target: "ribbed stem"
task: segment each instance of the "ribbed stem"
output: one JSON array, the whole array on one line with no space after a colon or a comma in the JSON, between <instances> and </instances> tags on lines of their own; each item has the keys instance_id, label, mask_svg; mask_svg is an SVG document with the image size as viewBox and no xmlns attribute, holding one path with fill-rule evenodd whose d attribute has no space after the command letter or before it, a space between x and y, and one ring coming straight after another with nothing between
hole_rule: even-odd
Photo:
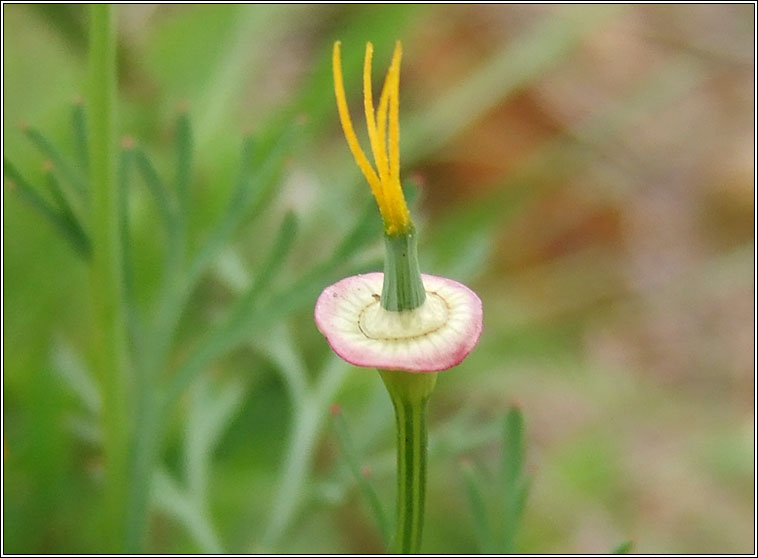
<instances>
[{"instance_id":1,"label":"ribbed stem","mask_svg":"<svg viewBox=\"0 0 758 558\"><path fill-rule=\"evenodd\" d=\"M385 235L385 254L383 290L381 298L381 304L384 309L392 311L412 310L422 305L425 300L425 292L418 263L417 246L417 237L415 231L412 227L408 234L398 235Z\"/></svg>"},{"instance_id":2,"label":"ribbed stem","mask_svg":"<svg viewBox=\"0 0 758 558\"><path fill-rule=\"evenodd\" d=\"M91 190L91 223L92 249L91 284L95 325L93 330L94 362L102 398L102 414L105 466L105 508L103 516L105 538L110 545L104 549L107 553L124 551L125 502L129 494L128 465L131 432L126 361L126 339L120 258L118 193L116 183L116 50L115 17L109 5L91 5L90 10L89 69L89 160L89 182Z\"/></svg>"},{"instance_id":3,"label":"ribbed stem","mask_svg":"<svg viewBox=\"0 0 758 558\"><path fill-rule=\"evenodd\" d=\"M422 536L425 499L427 442L426 411L428 399L436 382L436 373L412 373L401 371L379 371L391 397L395 412L397 437L397 476L396 531L391 551L400 554L414 554L419 552Z\"/></svg>"}]
</instances>

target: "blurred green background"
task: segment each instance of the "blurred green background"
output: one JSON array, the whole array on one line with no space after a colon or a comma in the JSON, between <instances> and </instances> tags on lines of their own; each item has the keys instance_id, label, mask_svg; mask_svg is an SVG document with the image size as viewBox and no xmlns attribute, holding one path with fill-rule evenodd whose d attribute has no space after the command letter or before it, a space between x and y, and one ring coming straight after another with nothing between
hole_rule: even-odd
<instances>
[{"instance_id":1,"label":"blurred green background","mask_svg":"<svg viewBox=\"0 0 758 558\"><path fill-rule=\"evenodd\" d=\"M359 124L362 55L366 40L375 42L375 88L397 38L405 45L401 82L401 164L420 234L422 270L468 283L483 299L486 321L480 345L462 365L441 375L430 408L430 463L424 553L479 552L462 469L474 465L486 487L497 468L502 418L513 403L524 413L530 494L516 549L529 553L604 553L630 538L639 553L754 553L754 5L550 6L546 5L430 6L137 6L118 6L119 130L145 149L160 173L172 173L177 115L187 106L194 133L189 250L197 250L223 215L239 165L242 137L277 137L290 126L297 126L266 211L241 225L194 290L171 353L176 361L192 351L262 264L287 210L297 217L298 231L276 281L289 286L327 259L363 213L371 195L351 159L338 123L331 81L331 44L341 38L348 97ZM163 442L154 482L148 548L152 552L382 552L381 540L329 422L329 404L340 405L358 455L387 512L394 508L394 437L391 405L377 374L337 362L311 320L317 291L340 276L336 270L209 364L182 399ZM3 536L5 553L97 552L103 542L97 526L102 464L93 384L86 373L91 326L87 267L48 223L41 220L6 183L3 193L3 421ZM18 128L23 121L42 131L67 154L72 153L70 107L83 92L87 61L87 10L79 5L5 5L4 15L4 155L35 185L45 184L45 160ZM139 312L151 315L163 252L155 210L143 187L135 185L130 209ZM377 233L351 260L358 268L382 265L377 211L370 209ZM305 406L296 393L300 384L322 389Z\"/></svg>"}]
</instances>

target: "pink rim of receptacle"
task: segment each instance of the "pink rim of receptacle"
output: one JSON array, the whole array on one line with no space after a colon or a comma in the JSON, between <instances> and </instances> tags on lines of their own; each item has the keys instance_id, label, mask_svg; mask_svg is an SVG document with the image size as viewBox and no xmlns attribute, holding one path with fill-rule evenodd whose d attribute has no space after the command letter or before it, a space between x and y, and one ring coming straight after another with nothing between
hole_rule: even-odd
<instances>
[{"instance_id":1,"label":"pink rim of receptacle","mask_svg":"<svg viewBox=\"0 0 758 558\"><path fill-rule=\"evenodd\" d=\"M315 309L316 325L337 355L346 361L357 366L414 372L435 372L451 368L464 360L478 342L482 328L482 303L478 296L465 285L443 277L422 274L422 279L427 295L425 303L416 310L401 312L390 312L380 307L380 299L383 283L383 273L376 272L346 278L324 289L317 301Z\"/></svg>"}]
</instances>

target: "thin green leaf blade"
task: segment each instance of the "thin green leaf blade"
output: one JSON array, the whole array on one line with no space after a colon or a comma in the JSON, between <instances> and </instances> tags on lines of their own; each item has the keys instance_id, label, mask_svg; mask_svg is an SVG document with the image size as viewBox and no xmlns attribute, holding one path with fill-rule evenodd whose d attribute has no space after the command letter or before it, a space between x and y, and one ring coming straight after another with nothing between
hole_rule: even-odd
<instances>
[{"instance_id":1,"label":"thin green leaf blade","mask_svg":"<svg viewBox=\"0 0 758 558\"><path fill-rule=\"evenodd\" d=\"M500 488L502 521L501 527L499 552L505 554L514 553L516 534L523 512L527 493L523 470L524 462L524 428L523 417L520 410L514 406L508 412L504 420L503 429L503 452L501 466Z\"/></svg>"},{"instance_id":2,"label":"thin green leaf blade","mask_svg":"<svg viewBox=\"0 0 758 558\"><path fill-rule=\"evenodd\" d=\"M84 201L87 196L87 188L85 180L79 172L69 164L63 156L51 142L40 132L34 128L26 126L23 130L24 133L34 146L46 157L52 161L52 162L62 175L65 181L70 184L75 189L80 201Z\"/></svg>"},{"instance_id":3,"label":"thin green leaf blade","mask_svg":"<svg viewBox=\"0 0 758 558\"><path fill-rule=\"evenodd\" d=\"M298 222L297 217L293 211L288 211L283 218L269 254L262 266L262 271L255 283L255 288L257 292L261 292L269 286L284 262L292 247L296 235Z\"/></svg>"},{"instance_id":4,"label":"thin green leaf blade","mask_svg":"<svg viewBox=\"0 0 758 558\"><path fill-rule=\"evenodd\" d=\"M143 150L139 148L134 148L134 161L137 171L142 178L145 185L151 194L162 221L169 235L174 235L176 221L174 208L173 208L165 186L155 168L150 160Z\"/></svg>"},{"instance_id":5,"label":"thin green leaf blade","mask_svg":"<svg viewBox=\"0 0 758 558\"><path fill-rule=\"evenodd\" d=\"M11 162L4 158L3 165L5 174L15 191L24 202L63 234L65 238L79 255L86 259L90 257L91 246L88 238L68 220L63 217L61 213L57 211L41 196L27 182Z\"/></svg>"},{"instance_id":6,"label":"thin green leaf blade","mask_svg":"<svg viewBox=\"0 0 758 558\"><path fill-rule=\"evenodd\" d=\"M503 465L504 481L507 485L512 486L516 484L520 478L522 474L524 455L523 424L523 416L518 408L512 407L508 412L505 419L504 436L504 448Z\"/></svg>"},{"instance_id":7,"label":"thin green leaf blade","mask_svg":"<svg viewBox=\"0 0 758 558\"><path fill-rule=\"evenodd\" d=\"M84 108L84 104L81 99L77 99L72 108L72 125L75 151L78 162L85 174L88 173L89 165L88 138L86 116Z\"/></svg>"},{"instance_id":8,"label":"thin green leaf blade","mask_svg":"<svg viewBox=\"0 0 758 558\"><path fill-rule=\"evenodd\" d=\"M119 191L118 199L119 207L119 232L121 244L121 250L124 302L127 321L127 326L132 343L133 355L139 373L137 377L138 384L142 385L145 380L143 373L144 348L145 344L142 322L137 305L135 291L135 268L132 248L131 235L129 193L129 188L132 169L134 168L134 146L131 139L125 139L122 144L118 165L117 184Z\"/></svg>"},{"instance_id":9,"label":"thin green leaf blade","mask_svg":"<svg viewBox=\"0 0 758 558\"><path fill-rule=\"evenodd\" d=\"M81 246L81 249L88 254L91 250L90 240L83 224L74 212L74 208L70 204L64 193L56 176L53 168L46 169L46 179L48 188L58 207L60 217L70 232L66 233L72 236L72 240Z\"/></svg>"},{"instance_id":10,"label":"thin green leaf blade","mask_svg":"<svg viewBox=\"0 0 758 558\"><path fill-rule=\"evenodd\" d=\"M488 554L493 552L492 532L487 515L487 510L481 480L476 473L474 466L470 461L466 460L461 465L461 472L470 506L473 517L474 529L480 552Z\"/></svg>"},{"instance_id":11,"label":"thin green leaf blade","mask_svg":"<svg viewBox=\"0 0 758 558\"><path fill-rule=\"evenodd\" d=\"M180 215L186 215L189 202L189 191L191 176L193 149L193 137L191 124L188 112L185 110L181 112L177 121L176 142L177 155L176 156L176 190Z\"/></svg>"}]
</instances>

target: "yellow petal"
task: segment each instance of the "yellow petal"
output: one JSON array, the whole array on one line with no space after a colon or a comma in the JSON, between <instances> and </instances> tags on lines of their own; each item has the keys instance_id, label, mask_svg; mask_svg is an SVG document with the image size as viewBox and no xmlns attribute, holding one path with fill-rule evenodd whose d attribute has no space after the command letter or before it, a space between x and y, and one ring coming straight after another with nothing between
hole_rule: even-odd
<instances>
[{"instance_id":1,"label":"yellow petal","mask_svg":"<svg viewBox=\"0 0 758 558\"><path fill-rule=\"evenodd\" d=\"M334 43L333 56L333 66L335 93L341 124L350 149L360 169L366 178L377 201L387 234L396 235L408 233L412 226L410 216L400 183L399 160L399 77L402 48L400 41L396 43L391 64L387 72L376 113L374 109L371 74L373 47L372 43L367 43L364 61L363 85L364 89L364 109L370 143L376 166L376 171L361 148L352 124L345 95L340 56L340 41Z\"/></svg>"},{"instance_id":2,"label":"yellow petal","mask_svg":"<svg viewBox=\"0 0 758 558\"><path fill-rule=\"evenodd\" d=\"M369 42L366 47L364 62L364 74L363 78L364 96L364 109L367 122L367 128L372 150L380 179L383 183L387 181L389 177L389 170L387 159L386 146L383 145L378 131L378 125L374 113L371 77L371 64L373 52L373 45Z\"/></svg>"},{"instance_id":3,"label":"yellow petal","mask_svg":"<svg viewBox=\"0 0 758 558\"><path fill-rule=\"evenodd\" d=\"M333 48L333 72L335 93L340 121L349 147L359 168L367 179L381 211L385 207L381 182L361 148L352 125L345 94L342 74L340 50L340 42L336 41Z\"/></svg>"}]
</instances>

